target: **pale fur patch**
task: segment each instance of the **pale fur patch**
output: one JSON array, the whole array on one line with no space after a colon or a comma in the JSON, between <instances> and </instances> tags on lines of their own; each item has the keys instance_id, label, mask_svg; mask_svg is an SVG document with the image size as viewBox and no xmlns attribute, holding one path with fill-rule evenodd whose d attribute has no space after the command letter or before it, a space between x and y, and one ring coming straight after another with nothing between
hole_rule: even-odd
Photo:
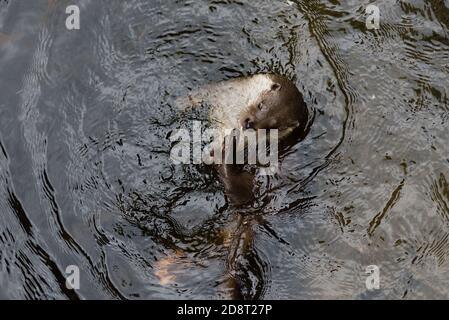
<instances>
[{"instance_id":1,"label":"pale fur patch","mask_svg":"<svg viewBox=\"0 0 449 320\"><path fill-rule=\"evenodd\" d=\"M265 74L259 74L257 75L224 81L214 84L207 85L193 92L186 98L178 99L178 106L183 110L197 107L204 103L211 106L209 117L213 128L219 129L221 136L219 141L223 141L223 138L234 128L240 129L239 119L241 114L251 105L255 103L258 97L264 92L269 90L274 82Z\"/></svg>"},{"instance_id":2,"label":"pale fur patch","mask_svg":"<svg viewBox=\"0 0 449 320\"><path fill-rule=\"evenodd\" d=\"M268 75L260 74L248 77L223 81L215 84L211 84L203 87L190 94L188 98L182 99L180 103L182 110L191 107L195 107L203 103L207 104L212 106L210 114L210 120L223 129L239 128L238 120L240 115L249 105L253 104L262 93L270 89L273 82Z\"/></svg>"}]
</instances>

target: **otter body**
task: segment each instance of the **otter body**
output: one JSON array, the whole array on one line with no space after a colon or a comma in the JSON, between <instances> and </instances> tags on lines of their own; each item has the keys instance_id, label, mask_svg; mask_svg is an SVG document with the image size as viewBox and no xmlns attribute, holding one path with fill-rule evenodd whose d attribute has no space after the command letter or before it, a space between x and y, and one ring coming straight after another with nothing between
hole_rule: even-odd
<instances>
[{"instance_id":1,"label":"otter body","mask_svg":"<svg viewBox=\"0 0 449 320\"><path fill-rule=\"evenodd\" d=\"M276 74L256 74L256 75L228 80L213 84L207 85L191 93L188 98L181 101L181 105L184 110L205 105L210 106L209 119L211 126L219 131L219 139L215 142L221 145L212 146L212 150L223 149L225 139L234 129L243 130L278 129L278 138L281 142L294 131L304 131L308 120L308 111L302 95L294 83L287 78ZM252 194L253 178L249 173L241 170L242 166L223 164L217 168L227 194L233 204L240 205L248 203L253 200ZM220 152L222 158L224 152Z\"/></svg>"},{"instance_id":2,"label":"otter body","mask_svg":"<svg viewBox=\"0 0 449 320\"><path fill-rule=\"evenodd\" d=\"M209 119L212 128L218 129L220 136L218 142L222 148L224 141L233 129L244 130L277 129L279 141L283 141L295 131L304 132L308 121L308 111L302 96L295 84L285 77L274 74L259 74L251 76L233 79L205 86L193 92L189 96L178 101L182 109L186 110L204 105L210 106ZM228 277L225 283L233 298L242 298L242 283L238 276L238 271L241 267L239 261L249 251L253 241L252 222L252 217L239 213L236 229L229 233L229 238L224 242L229 244L229 253L226 272ZM225 163L217 165L217 172L222 182L227 196L232 204L237 207L253 203L253 198L254 177L252 173L245 171L243 165ZM257 141L258 146L261 141Z\"/></svg>"}]
</instances>

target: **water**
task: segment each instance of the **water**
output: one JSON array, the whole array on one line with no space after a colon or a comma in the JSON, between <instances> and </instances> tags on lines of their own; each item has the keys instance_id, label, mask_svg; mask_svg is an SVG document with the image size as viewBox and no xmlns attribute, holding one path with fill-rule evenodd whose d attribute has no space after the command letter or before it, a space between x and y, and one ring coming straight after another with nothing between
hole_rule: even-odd
<instances>
[{"instance_id":1,"label":"water","mask_svg":"<svg viewBox=\"0 0 449 320\"><path fill-rule=\"evenodd\" d=\"M253 240L237 259L244 298L287 299L347 298L352 299L411 299L449 298L449 103L449 2L440 0L376 1L381 13L379 30L366 30L365 8L371 1L264 1L260 0L116 1L2 0L0 10L0 299L89 299L228 298L230 293L223 285L227 278L230 240L237 227L239 213L244 215ZM280 175L258 178L257 200L252 208L237 212L227 201L215 172L206 166L175 166L169 161L169 133L189 122L174 108L174 99L203 84L264 71L279 72L293 78L304 95L314 120L308 136L283 155ZM70 4L80 5L81 30L70 31L65 28L65 8ZM378 265L380 274L380 290L368 290L365 284L367 265ZM66 268L71 265L80 267L80 289L71 291L65 286Z\"/></svg>"}]
</instances>

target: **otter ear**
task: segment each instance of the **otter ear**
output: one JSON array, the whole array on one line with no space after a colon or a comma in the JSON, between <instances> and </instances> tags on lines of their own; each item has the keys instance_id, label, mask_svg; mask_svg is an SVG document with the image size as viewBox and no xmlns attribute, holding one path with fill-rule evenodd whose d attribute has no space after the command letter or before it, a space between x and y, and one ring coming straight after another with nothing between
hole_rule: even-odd
<instances>
[{"instance_id":1,"label":"otter ear","mask_svg":"<svg viewBox=\"0 0 449 320\"><path fill-rule=\"evenodd\" d=\"M273 83L271 86L271 90L274 91L279 91L281 89L281 85L278 83Z\"/></svg>"}]
</instances>

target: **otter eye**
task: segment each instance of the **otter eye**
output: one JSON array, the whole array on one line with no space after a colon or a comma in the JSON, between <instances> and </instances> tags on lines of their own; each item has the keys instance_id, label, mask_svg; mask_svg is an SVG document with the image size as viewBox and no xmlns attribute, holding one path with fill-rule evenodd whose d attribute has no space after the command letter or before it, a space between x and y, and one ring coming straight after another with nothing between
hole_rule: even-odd
<instances>
[{"instance_id":1,"label":"otter eye","mask_svg":"<svg viewBox=\"0 0 449 320\"><path fill-rule=\"evenodd\" d=\"M273 85L272 83L271 90L273 91L277 91L281 89L281 85L278 83L274 83Z\"/></svg>"},{"instance_id":2,"label":"otter eye","mask_svg":"<svg viewBox=\"0 0 449 320\"><path fill-rule=\"evenodd\" d=\"M258 105L258 109L261 110L263 110L265 106L264 105L263 103L259 103Z\"/></svg>"}]
</instances>

